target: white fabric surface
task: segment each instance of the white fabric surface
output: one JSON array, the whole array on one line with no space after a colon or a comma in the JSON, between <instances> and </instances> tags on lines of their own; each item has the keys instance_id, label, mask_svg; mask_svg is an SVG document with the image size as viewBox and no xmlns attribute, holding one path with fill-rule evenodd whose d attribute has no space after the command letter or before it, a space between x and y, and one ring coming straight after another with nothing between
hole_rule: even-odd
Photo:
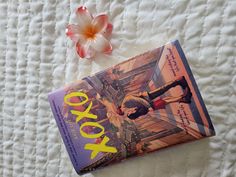
<instances>
[{"instance_id":1,"label":"white fabric surface","mask_svg":"<svg viewBox=\"0 0 236 177\"><path fill-rule=\"evenodd\" d=\"M111 166L86 175L92 177L118 176L141 177L233 177L236 173L236 62L236 0L208 0L174 1L164 0L160 1L148 0L137 1L107 0L71 1L67 0L53 1L30 1L26 0L12 1L1 0L0 5L0 176L6 177L15 176L58 176L62 177L77 176L69 159L47 101L47 93L68 83L101 70L135 55L156 47L170 40L179 39L190 64L215 127L217 135L215 137L173 147L141 157L130 159L123 163ZM88 60L79 60L76 56L72 43L65 35L65 27L69 22L73 22L74 10L80 5L86 5L93 14L106 12L114 26L113 36L111 41L114 49L111 56L98 55L94 61Z\"/></svg>"}]
</instances>

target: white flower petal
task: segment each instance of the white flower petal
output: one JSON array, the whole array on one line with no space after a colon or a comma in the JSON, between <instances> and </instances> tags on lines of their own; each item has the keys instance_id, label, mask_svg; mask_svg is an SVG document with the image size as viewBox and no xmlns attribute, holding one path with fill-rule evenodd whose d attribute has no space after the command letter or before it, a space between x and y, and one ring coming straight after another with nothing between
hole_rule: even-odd
<instances>
[{"instance_id":1,"label":"white flower petal","mask_svg":"<svg viewBox=\"0 0 236 177\"><path fill-rule=\"evenodd\" d=\"M83 39L80 39L84 37L80 34L82 33L80 27L77 25L71 24L67 26L66 31L66 35L71 38L72 41L77 42L80 40L81 40Z\"/></svg>"},{"instance_id":2,"label":"white flower petal","mask_svg":"<svg viewBox=\"0 0 236 177\"><path fill-rule=\"evenodd\" d=\"M105 31L106 27L107 29L108 21L108 16L104 14L97 16L93 19L92 24L96 30L97 32L104 31Z\"/></svg>"},{"instance_id":3,"label":"white flower petal","mask_svg":"<svg viewBox=\"0 0 236 177\"><path fill-rule=\"evenodd\" d=\"M78 54L81 58L90 58L94 56L95 54L94 48L93 50L90 45L92 43L89 41L85 42L87 43L81 44L78 42L76 45L76 50Z\"/></svg>"},{"instance_id":4,"label":"white flower petal","mask_svg":"<svg viewBox=\"0 0 236 177\"><path fill-rule=\"evenodd\" d=\"M110 39L112 33L113 27L114 26L110 23L109 22L106 29L103 33L103 35L106 39Z\"/></svg>"},{"instance_id":5,"label":"white flower petal","mask_svg":"<svg viewBox=\"0 0 236 177\"><path fill-rule=\"evenodd\" d=\"M91 47L93 47L96 51L106 53L110 53L112 51L112 47L110 43L103 35L99 34L97 34L95 39L91 41Z\"/></svg>"},{"instance_id":6,"label":"white flower petal","mask_svg":"<svg viewBox=\"0 0 236 177\"><path fill-rule=\"evenodd\" d=\"M88 25L90 25L93 19L92 15L90 13L87 9L86 7L82 6L78 8L76 12L78 23L80 27L81 25L81 28L84 28Z\"/></svg>"}]
</instances>

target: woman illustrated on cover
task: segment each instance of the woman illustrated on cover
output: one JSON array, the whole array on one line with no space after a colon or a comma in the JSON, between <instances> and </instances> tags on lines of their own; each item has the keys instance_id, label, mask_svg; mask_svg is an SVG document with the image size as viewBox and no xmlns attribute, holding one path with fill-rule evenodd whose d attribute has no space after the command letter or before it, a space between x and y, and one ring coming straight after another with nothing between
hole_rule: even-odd
<instances>
[{"instance_id":1,"label":"woman illustrated on cover","mask_svg":"<svg viewBox=\"0 0 236 177\"><path fill-rule=\"evenodd\" d=\"M172 81L168 82L164 85L154 90L150 91L146 91L136 94L127 94L121 102L119 107L97 94L97 100L101 102L106 107L107 111L107 117L111 123L118 128L117 132L116 130L117 138L123 141L124 128L125 128L124 118L127 117L126 121L133 122L132 120L138 119L146 115L152 111L163 109L165 109L167 104L176 103L181 103L190 104L191 102L192 94L189 87L187 82L184 76L182 76ZM165 93L172 89L176 89L174 88L178 86L182 87L182 93L178 95L174 96L165 96ZM145 148L145 142L141 141L136 143L136 150L138 154L143 153ZM95 143L99 143L102 139L96 139Z\"/></svg>"},{"instance_id":2,"label":"woman illustrated on cover","mask_svg":"<svg viewBox=\"0 0 236 177\"><path fill-rule=\"evenodd\" d=\"M139 118L139 117L147 114L150 110L154 110L165 109L165 106L171 103L179 102L182 103L187 103L187 104L191 103L191 100L192 94L186 80L184 76L181 77L168 83L161 87L157 88L157 89L150 92L142 92L136 95L127 95L122 102L121 106L117 109L117 113L120 115L126 115L129 119L133 120ZM183 94L180 95L176 97L170 96L172 97L165 97L161 98L159 97L172 88L177 87L175 86L180 86L183 90Z\"/></svg>"}]
</instances>

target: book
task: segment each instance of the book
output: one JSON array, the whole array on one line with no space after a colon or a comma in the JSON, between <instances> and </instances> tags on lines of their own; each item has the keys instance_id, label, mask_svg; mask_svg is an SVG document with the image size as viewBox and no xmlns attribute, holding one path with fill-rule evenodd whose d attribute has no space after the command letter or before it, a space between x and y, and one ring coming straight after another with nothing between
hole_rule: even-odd
<instances>
[{"instance_id":1,"label":"book","mask_svg":"<svg viewBox=\"0 0 236 177\"><path fill-rule=\"evenodd\" d=\"M173 145L196 140L215 135L215 131L204 103L185 56L178 41L176 40L163 46L134 57L91 76L86 77L70 84L61 89L51 92L48 96L52 111L58 126L61 135L73 165L78 174L82 174L123 160L133 156L138 156L164 148Z\"/></svg>"}]
</instances>

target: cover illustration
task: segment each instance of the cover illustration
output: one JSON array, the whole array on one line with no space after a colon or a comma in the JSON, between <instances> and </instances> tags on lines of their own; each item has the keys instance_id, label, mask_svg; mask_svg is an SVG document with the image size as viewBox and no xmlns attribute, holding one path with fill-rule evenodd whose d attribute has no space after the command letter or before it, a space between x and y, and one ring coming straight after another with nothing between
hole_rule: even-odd
<instances>
[{"instance_id":1,"label":"cover illustration","mask_svg":"<svg viewBox=\"0 0 236 177\"><path fill-rule=\"evenodd\" d=\"M169 146L210 136L215 134L213 126L189 66L178 41L174 41L163 46L135 57L98 73L71 84L62 89L57 90L49 94L50 105L71 160L77 173L82 174L90 171L122 160L132 156L137 156Z\"/></svg>"}]
</instances>

